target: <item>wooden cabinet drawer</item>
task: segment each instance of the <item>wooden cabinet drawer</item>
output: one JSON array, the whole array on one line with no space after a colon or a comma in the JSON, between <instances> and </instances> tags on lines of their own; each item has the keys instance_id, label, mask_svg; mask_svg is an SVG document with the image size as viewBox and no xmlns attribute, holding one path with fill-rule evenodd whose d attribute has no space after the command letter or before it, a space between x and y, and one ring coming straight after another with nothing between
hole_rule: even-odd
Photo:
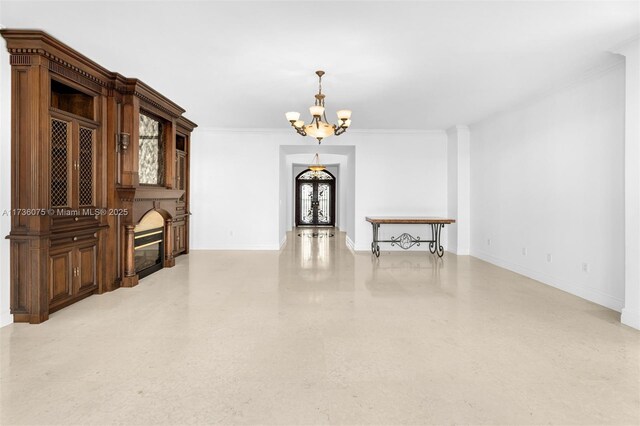
<instances>
[{"instance_id":1,"label":"wooden cabinet drawer","mask_svg":"<svg viewBox=\"0 0 640 426\"><path fill-rule=\"evenodd\" d=\"M99 222L99 217L96 215L86 216L88 215L71 215L69 216L51 216L51 228L53 232L59 231L63 231L67 229L72 229L82 227L98 226Z\"/></svg>"},{"instance_id":2,"label":"wooden cabinet drawer","mask_svg":"<svg viewBox=\"0 0 640 426\"><path fill-rule=\"evenodd\" d=\"M82 243L96 243L98 239L98 230L89 230L84 232L68 232L56 234L52 234L50 238L51 249L58 247L66 246L75 245Z\"/></svg>"}]
</instances>

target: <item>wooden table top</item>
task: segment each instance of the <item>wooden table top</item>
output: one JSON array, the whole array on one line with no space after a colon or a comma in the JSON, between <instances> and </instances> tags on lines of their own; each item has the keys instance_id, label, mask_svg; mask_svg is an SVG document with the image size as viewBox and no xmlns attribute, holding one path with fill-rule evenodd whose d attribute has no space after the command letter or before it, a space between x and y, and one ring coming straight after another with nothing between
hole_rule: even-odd
<instances>
[{"instance_id":1,"label":"wooden table top","mask_svg":"<svg viewBox=\"0 0 640 426\"><path fill-rule=\"evenodd\" d=\"M371 223L382 224L450 224L455 223L455 219L432 217L403 217L384 216L380 217L366 217L366 221Z\"/></svg>"}]
</instances>

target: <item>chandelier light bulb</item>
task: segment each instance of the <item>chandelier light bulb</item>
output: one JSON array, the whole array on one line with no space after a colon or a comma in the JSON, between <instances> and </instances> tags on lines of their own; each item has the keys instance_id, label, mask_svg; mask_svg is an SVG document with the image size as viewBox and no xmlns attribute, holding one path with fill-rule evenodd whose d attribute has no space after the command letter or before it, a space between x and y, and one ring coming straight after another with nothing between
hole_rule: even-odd
<instances>
[{"instance_id":1,"label":"chandelier light bulb","mask_svg":"<svg viewBox=\"0 0 640 426\"><path fill-rule=\"evenodd\" d=\"M315 117L321 117L324 113L324 107L317 105L310 107L309 110L312 116Z\"/></svg>"},{"instance_id":2,"label":"chandelier light bulb","mask_svg":"<svg viewBox=\"0 0 640 426\"><path fill-rule=\"evenodd\" d=\"M292 124L297 128L302 128L304 125L304 121L302 120L297 120Z\"/></svg>"},{"instance_id":3,"label":"chandelier light bulb","mask_svg":"<svg viewBox=\"0 0 640 426\"><path fill-rule=\"evenodd\" d=\"M351 118L351 111L349 110L339 110L338 112L337 110L337 115L340 120L347 120Z\"/></svg>"},{"instance_id":4,"label":"chandelier light bulb","mask_svg":"<svg viewBox=\"0 0 640 426\"><path fill-rule=\"evenodd\" d=\"M300 117L300 113L296 112L288 112L285 114L288 121L293 122L297 121Z\"/></svg>"},{"instance_id":5,"label":"chandelier light bulb","mask_svg":"<svg viewBox=\"0 0 640 426\"><path fill-rule=\"evenodd\" d=\"M347 128L350 126L351 122L351 121L352 120L348 119L343 122L342 127Z\"/></svg>"}]
</instances>

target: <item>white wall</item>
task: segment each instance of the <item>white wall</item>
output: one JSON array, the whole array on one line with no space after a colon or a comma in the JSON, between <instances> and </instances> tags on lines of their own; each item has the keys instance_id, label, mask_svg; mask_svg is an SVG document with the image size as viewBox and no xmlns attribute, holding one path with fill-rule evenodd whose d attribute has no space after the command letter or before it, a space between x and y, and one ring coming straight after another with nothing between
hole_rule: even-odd
<instances>
[{"instance_id":1,"label":"white wall","mask_svg":"<svg viewBox=\"0 0 640 426\"><path fill-rule=\"evenodd\" d=\"M282 241L282 233L290 228L287 194L293 186L293 155L305 151L312 154L321 149L320 155L344 156L346 160L340 163L340 177L342 181L353 182L352 189L347 185L347 198L352 197L354 207L350 213L349 200L345 200L346 216L341 226L346 232L357 250L368 250L371 239L371 226L364 220L367 215L447 215L446 134L442 132L350 132L343 136L326 140L320 148L309 138L304 139L292 132L267 130L246 131L199 129L193 135L191 188L192 196L191 248L196 249L278 249ZM298 151L290 147L302 147ZM382 228L383 232L394 230Z\"/></svg>"},{"instance_id":2,"label":"white wall","mask_svg":"<svg viewBox=\"0 0 640 426\"><path fill-rule=\"evenodd\" d=\"M453 218L457 221L449 227L448 236L448 250L458 255L468 255L470 247L470 132L467 126L459 125L447 130L448 145L447 150L448 163L447 167L448 179L447 185L448 191L448 212L447 217Z\"/></svg>"},{"instance_id":3,"label":"white wall","mask_svg":"<svg viewBox=\"0 0 640 426\"><path fill-rule=\"evenodd\" d=\"M280 188L279 183L280 171L277 166L279 162L279 144L288 139L286 134L262 132L253 132L215 131L197 128L192 137L191 177L191 249L278 249L280 244L278 236L279 225Z\"/></svg>"},{"instance_id":4,"label":"white wall","mask_svg":"<svg viewBox=\"0 0 640 426\"><path fill-rule=\"evenodd\" d=\"M10 151L10 139L11 135L10 124L10 111L11 99L10 94L11 82L9 56L6 52L6 44L3 38L0 44L0 50L5 53L0 54L0 92L1 96L0 103L0 224L0 327L13 322L10 313L10 298L9 251L9 241L3 238L9 234L11 225L10 216L3 213L10 210L10 174L11 170Z\"/></svg>"},{"instance_id":5,"label":"white wall","mask_svg":"<svg viewBox=\"0 0 640 426\"><path fill-rule=\"evenodd\" d=\"M623 305L624 291L624 71L621 65L530 103L489 118L471 127L471 254L483 259L619 311ZM552 262L547 262L547 254L552 255ZM587 272L583 271L583 264L587 264Z\"/></svg>"},{"instance_id":6,"label":"white wall","mask_svg":"<svg viewBox=\"0 0 640 426\"><path fill-rule=\"evenodd\" d=\"M640 41L637 37L613 49L615 52L624 55L625 63L625 212L625 304L621 314L621 322L640 330Z\"/></svg>"},{"instance_id":7,"label":"white wall","mask_svg":"<svg viewBox=\"0 0 640 426\"><path fill-rule=\"evenodd\" d=\"M355 190L356 196L355 217L355 250L369 250L372 237L371 225L365 221L365 216L447 216L447 137L444 131L434 132L385 134L376 132L358 134L354 137L356 148L356 168ZM402 232L407 232L423 237L428 236L425 226L384 226L380 228L380 237L384 239ZM391 249L390 244L383 244L380 249L386 250ZM427 246L423 245L413 250L428 250ZM447 227L443 232L443 239L446 243Z\"/></svg>"}]
</instances>

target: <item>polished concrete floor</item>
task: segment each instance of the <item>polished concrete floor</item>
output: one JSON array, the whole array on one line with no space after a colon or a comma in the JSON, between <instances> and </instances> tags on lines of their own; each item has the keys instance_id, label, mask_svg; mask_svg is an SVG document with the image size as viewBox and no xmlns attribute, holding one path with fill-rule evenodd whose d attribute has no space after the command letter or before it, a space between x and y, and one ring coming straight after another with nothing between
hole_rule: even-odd
<instances>
[{"instance_id":1,"label":"polished concrete floor","mask_svg":"<svg viewBox=\"0 0 640 426\"><path fill-rule=\"evenodd\" d=\"M379 260L366 253L351 253L345 246L343 233L330 238L325 229L315 238L306 231L290 234L286 248L280 252L228 251L201 251L179 259L175 268L163 270L141 281L137 287L92 297L52 315L49 321L40 325L14 324L1 329L0 424L356 424L640 424L640 333L618 323L620 314L478 260L446 254L442 260L421 252L383 253Z\"/></svg>"}]
</instances>

